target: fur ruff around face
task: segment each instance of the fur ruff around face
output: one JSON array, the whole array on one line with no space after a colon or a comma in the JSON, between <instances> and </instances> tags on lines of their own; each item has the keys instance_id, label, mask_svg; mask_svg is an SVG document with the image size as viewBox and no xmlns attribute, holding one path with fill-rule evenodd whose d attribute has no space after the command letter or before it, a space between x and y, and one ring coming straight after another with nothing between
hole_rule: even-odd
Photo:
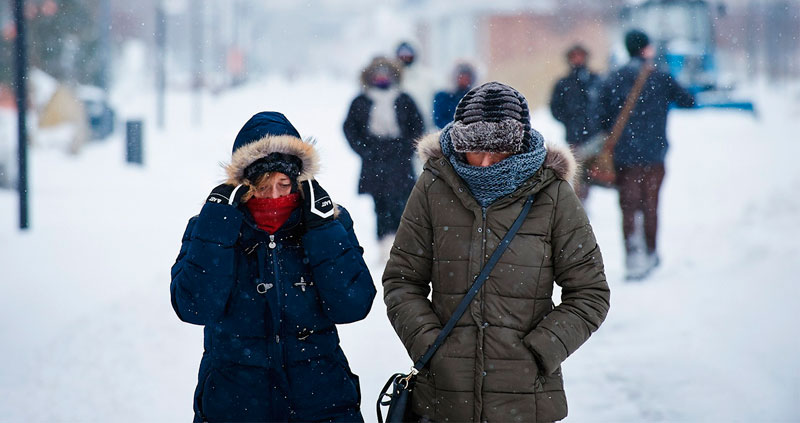
<instances>
[{"instance_id":1,"label":"fur ruff around face","mask_svg":"<svg viewBox=\"0 0 800 423\"><path fill-rule=\"evenodd\" d=\"M237 185L245 183L244 176L244 170L255 161L272 153L277 152L292 155L302 159L302 169L297 182L314 178L314 174L319 171L320 158L311 141L304 141L296 137L288 135L279 136L267 136L257 141L248 144L235 151L229 164L224 165L228 178L226 184Z\"/></svg>"},{"instance_id":2,"label":"fur ruff around face","mask_svg":"<svg viewBox=\"0 0 800 423\"><path fill-rule=\"evenodd\" d=\"M275 136L269 135L257 141L248 144L235 151L229 164L223 164L228 177L226 184L233 185L248 184L244 178L244 170L255 161L272 153L277 152L296 156L302 160L302 169L297 182L314 179L314 175L320 170L320 157L314 146L313 140L304 141L299 138L289 135L283 135ZM243 196L242 201L246 202L254 195L252 189ZM334 206L334 219L338 218L340 212L339 205ZM301 196L306 197L301 185L297 187Z\"/></svg>"},{"instance_id":3,"label":"fur ruff around face","mask_svg":"<svg viewBox=\"0 0 800 423\"><path fill-rule=\"evenodd\" d=\"M381 56L374 58L368 66L361 71L360 81L363 88L370 87L372 84L372 78L374 74L379 67L384 67L389 70L393 80L393 85L399 84L402 80L402 68L393 60Z\"/></svg>"},{"instance_id":4,"label":"fur ruff around face","mask_svg":"<svg viewBox=\"0 0 800 423\"><path fill-rule=\"evenodd\" d=\"M550 143L546 143L547 155L543 164L543 167L552 169L556 173L557 177L574 184L574 179L577 173L578 165L571 151L566 147ZM431 158L438 159L443 157L440 141L441 130L424 136L417 141L417 153L422 163L426 163Z\"/></svg>"}]
</instances>

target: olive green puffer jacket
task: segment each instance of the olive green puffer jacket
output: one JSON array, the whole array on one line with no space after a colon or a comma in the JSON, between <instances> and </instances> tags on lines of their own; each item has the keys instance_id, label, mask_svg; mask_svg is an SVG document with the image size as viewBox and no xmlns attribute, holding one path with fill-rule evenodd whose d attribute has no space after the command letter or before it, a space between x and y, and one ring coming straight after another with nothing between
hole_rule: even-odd
<instances>
[{"instance_id":1,"label":"olive green puffer jacket","mask_svg":"<svg viewBox=\"0 0 800 423\"><path fill-rule=\"evenodd\" d=\"M419 359L433 342L521 210L528 195L536 198L524 223L475 299L426 368L418 376L412 395L413 411L434 421L545 422L559 420L568 415L560 364L597 330L608 312L610 293L606 281L601 254L585 212L568 181L576 167L570 151L550 146L543 168L511 194L496 201L484 213L448 160L443 158L437 133L422 139L417 149L426 166L409 199L383 276L384 296L389 318L413 361ZM555 307L551 299L555 282L562 287L561 303Z\"/></svg>"}]
</instances>

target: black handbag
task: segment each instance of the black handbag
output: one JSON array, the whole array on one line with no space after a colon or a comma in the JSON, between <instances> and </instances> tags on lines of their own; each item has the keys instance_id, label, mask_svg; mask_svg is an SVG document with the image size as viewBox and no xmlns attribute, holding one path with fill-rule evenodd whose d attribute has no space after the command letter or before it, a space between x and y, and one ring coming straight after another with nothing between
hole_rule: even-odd
<instances>
[{"instance_id":1,"label":"black handbag","mask_svg":"<svg viewBox=\"0 0 800 423\"><path fill-rule=\"evenodd\" d=\"M534 197L530 196L526 201L520 214L516 219L509 230L500 243L451 317L428 350L414 365L408 374L396 373L391 376L381 391L376 404L378 423L384 423L381 407L388 406L385 423L394 423L409 422L415 419L410 409L411 393L413 389L416 376L425 366L450 333L480 289L521 226L531 207Z\"/></svg>"}]
</instances>

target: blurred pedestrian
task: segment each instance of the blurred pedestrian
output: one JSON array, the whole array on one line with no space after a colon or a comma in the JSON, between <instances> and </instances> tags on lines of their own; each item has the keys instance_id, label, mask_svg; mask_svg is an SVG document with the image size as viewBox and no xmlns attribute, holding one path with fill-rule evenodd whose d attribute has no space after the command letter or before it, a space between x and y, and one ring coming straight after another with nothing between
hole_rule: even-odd
<instances>
[{"instance_id":1,"label":"blurred pedestrian","mask_svg":"<svg viewBox=\"0 0 800 423\"><path fill-rule=\"evenodd\" d=\"M363 159L358 192L371 195L374 199L377 222L377 236L382 245L382 251L386 251L399 224L401 215L415 180L411 162L414 151L414 141L423 134L422 118L415 103L408 94L400 90L401 71L393 60L383 57L376 57L362 72L361 80L363 91L352 102L343 127L345 135L351 147Z\"/></svg>"},{"instance_id":2,"label":"blurred pedestrian","mask_svg":"<svg viewBox=\"0 0 800 423\"><path fill-rule=\"evenodd\" d=\"M471 89L476 80L476 73L474 67L468 63L458 63L453 70L453 87L449 90L443 90L436 93L433 102L433 121L437 128L442 129L448 124L453 121L453 117L457 106L462 97Z\"/></svg>"},{"instance_id":3,"label":"blurred pedestrian","mask_svg":"<svg viewBox=\"0 0 800 423\"><path fill-rule=\"evenodd\" d=\"M567 51L566 56L570 69L569 73L557 82L552 92L550 103L551 112L554 118L564 124L566 141L573 151L577 151L596 131L596 118L591 115L594 103L596 102L600 79L598 75L590 71L587 66L588 52L582 45L576 44ZM583 203L588 196L589 186L585 170L579 165L579 173L576 179L575 191Z\"/></svg>"},{"instance_id":4,"label":"blurred pedestrian","mask_svg":"<svg viewBox=\"0 0 800 423\"><path fill-rule=\"evenodd\" d=\"M313 178L321 160L313 145L303 140L288 120L278 112L261 112L252 117L235 137L231 162L226 167L229 180L213 189L199 214L189 220L176 263L172 268L171 296L173 308L181 320L204 326L205 341L194 402L195 422L331 421L346 422L361 421L359 379L351 371L339 344L336 325L361 320L368 314L376 291L353 230L353 223L347 210L334 204L326 192Z\"/></svg>"},{"instance_id":5,"label":"blurred pedestrian","mask_svg":"<svg viewBox=\"0 0 800 423\"><path fill-rule=\"evenodd\" d=\"M569 149L545 145L542 135L531 127L528 103L517 90L495 81L471 89L458 104L453 122L441 132L422 138L417 150L428 162L410 197L383 276L384 296L388 317L413 361L420 359L437 338L472 285L488 261L495 266L462 317L426 366L418 373L411 395L411 410L423 421L483 422L494 421L552 422L568 416L561 369L562 362L579 348L602 323L609 308L609 288L606 281L601 254L588 219L568 180L574 175L575 162ZM519 218L522 227L496 262L493 253ZM555 308L551 298L555 282L562 288L561 303Z\"/></svg>"},{"instance_id":6,"label":"blurred pedestrian","mask_svg":"<svg viewBox=\"0 0 800 423\"><path fill-rule=\"evenodd\" d=\"M432 128L431 115L431 107L435 86L433 78L429 68L424 65L420 59L420 55L417 49L408 41L403 41L398 44L395 53L395 57L399 63L402 71L402 76L400 88L412 98L417 106L423 121L424 128Z\"/></svg>"},{"instance_id":7,"label":"blurred pedestrian","mask_svg":"<svg viewBox=\"0 0 800 423\"><path fill-rule=\"evenodd\" d=\"M664 162L668 148L666 133L667 116L671 103L681 107L694 107L694 97L678 84L670 74L654 68L651 62L655 52L648 37L644 32L634 29L625 34L625 45L631 58L628 64L611 74L601 86L598 110L601 128L610 131L619 115L638 77L644 72L651 72L646 77L643 88L635 102L628 121L613 150L613 158L622 217L622 225L626 251L626 277L632 281L646 277L660 262L657 246L658 213L659 193L665 174ZM643 215L644 246L635 238L637 212Z\"/></svg>"}]
</instances>

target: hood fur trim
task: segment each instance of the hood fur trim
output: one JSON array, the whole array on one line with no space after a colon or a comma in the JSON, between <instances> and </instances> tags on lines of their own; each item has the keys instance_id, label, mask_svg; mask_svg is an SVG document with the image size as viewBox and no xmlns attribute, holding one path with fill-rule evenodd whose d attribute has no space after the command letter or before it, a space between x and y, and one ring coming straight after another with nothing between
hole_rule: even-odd
<instances>
[{"instance_id":1,"label":"hood fur trim","mask_svg":"<svg viewBox=\"0 0 800 423\"><path fill-rule=\"evenodd\" d=\"M566 181L574 186L578 168L578 164L571 150L567 146L552 144L546 144L547 154L543 166L551 169L556 173L557 177Z\"/></svg>"},{"instance_id":2,"label":"hood fur trim","mask_svg":"<svg viewBox=\"0 0 800 423\"><path fill-rule=\"evenodd\" d=\"M371 81L373 75L379 67L383 66L388 68L391 74L394 87L402 81L403 69L397 61L381 56L373 58L369 65L363 69L360 76L360 80L363 89L371 86Z\"/></svg>"},{"instance_id":3,"label":"hood fur trim","mask_svg":"<svg viewBox=\"0 0 800 423\"><path fill-rule=\"evenodd\" d=\"M543 167L552 169L558 178L574 183L578 165L576 160L568 147L549 143L545 143L547 155L543 164ZM417 155L424 164L430 159L438 159L443 157L440 141L441 130L424 136L417 141Z\"/></svg>"},{"instance_id":4,"label":"hood fur trim","mask_svg":"<svg viewBox=\"0 0 800 423\"><path fill-rule=\"evenodd\" d=\"M299 138L289 135L282 135L276 136L268 135L261 139L243 146L234 152L230 164L223 164L228 177L226 184L236 185L244 183L244 169L257 160L270 154L276 152L293 155L301 159L303 165L298 181L313 179L315 174L319 171L320 161L319 155L315 149L312 140L304 141Z\"/></svg>"},{"instance_id":5,"label":"hood fur trim","mask_svg":"<svg viewBox=\"0 0 800 423\"><path fill-rule=\"evenodd\" d=\"M423 164L427 162L430 158L437 159L442 158L443 154L440 143L441 130L436 132L429 133L418 139L416 143L417 155Z\"/></svg>"},{"instance_id":6,"label":"hood fur trim","mask_svg":"<svg viewBox=\"0 0 800 423\"><path fill-rule=\"evenodd\" d=\"M229 164L223 164L228 177L226 184L237 185L244 183L244 169L255 161L272 153L277 152L297 156L302 160L303 168L297 182L313 179L320 167L320 157L314 146L314 139L304 141L299 138L289 135L283 135L275 136L269 135L257 141L248 144L235 151ZM334 219L338 219L341 211L339 205L334 202ZM306 196L302 186L298 186L298 191L303 198ZM247 193L242 200L246 202L252 195L252 191Z\"/></svg>"}]
</instances>

